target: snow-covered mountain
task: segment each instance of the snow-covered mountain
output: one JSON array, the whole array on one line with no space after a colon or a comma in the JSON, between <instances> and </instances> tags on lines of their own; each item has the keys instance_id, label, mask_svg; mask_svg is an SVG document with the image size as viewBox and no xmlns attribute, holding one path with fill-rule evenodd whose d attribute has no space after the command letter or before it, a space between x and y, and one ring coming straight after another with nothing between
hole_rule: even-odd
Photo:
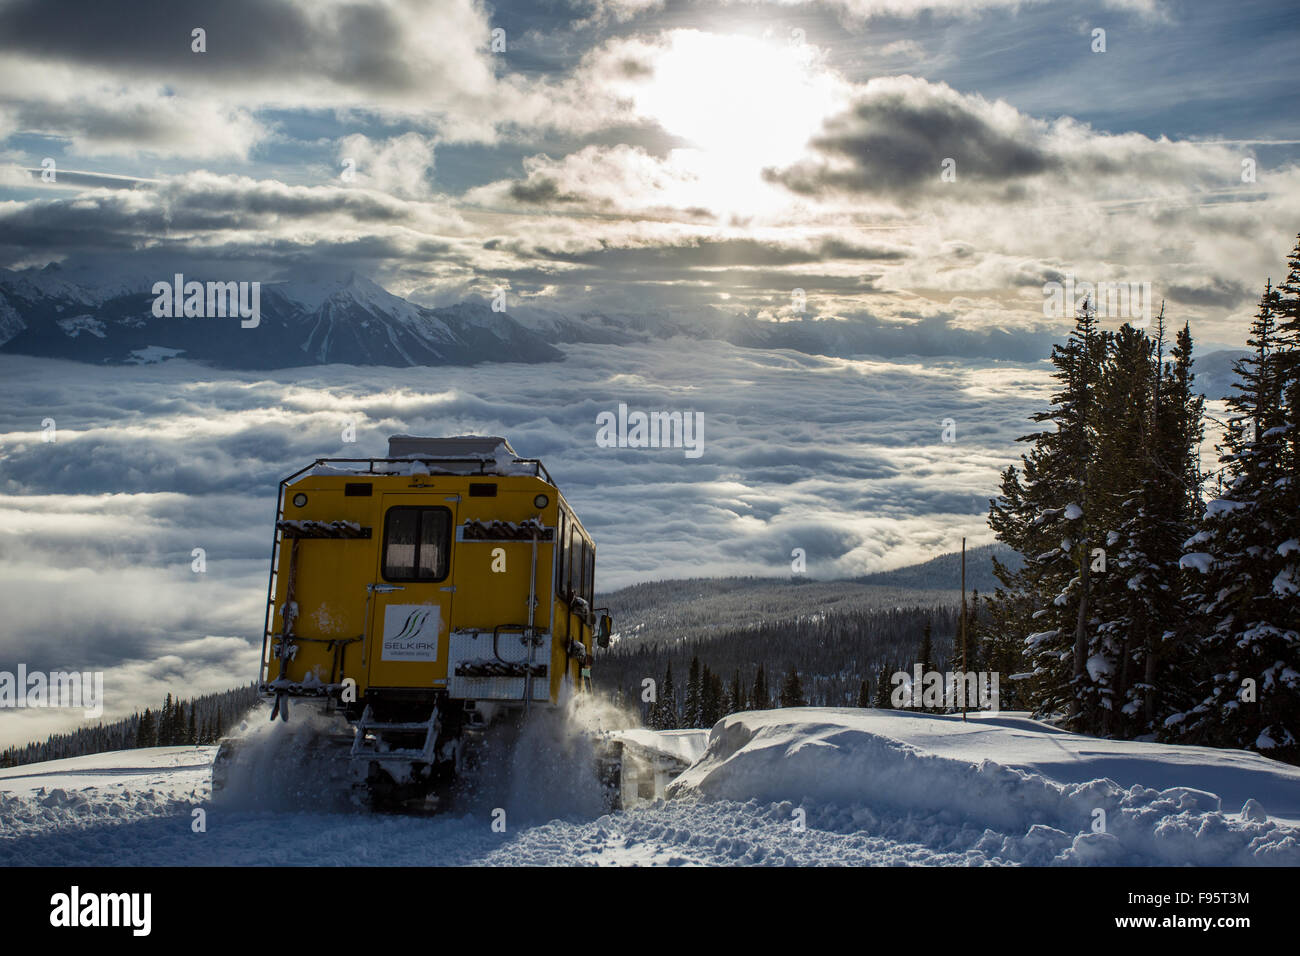
<instances>
[{"instance_id":1,"label":"snow-covered mountain","mask_svg":"<svg viewBox=\"0 0 1300 956\"><path fill-rule=\"evenodd\" d=\"M1196 389L1211 399L1222 399L1237 393L1232 388L1233 384L1238 381L1234 368L1235 363L1242 359L1251 357L1252 353L1246 350L1233 349L1215 351L1196 358L1193 368Z\"/></svg>"},{"instance_id":2,"label":"snow-covered mountain","mask_svg":"<svg viewBox=\"0 0 1300 956\"><path fill-rule=\"evenodd\" d=\"M255 369L331 363L396 366L477 364L485 361L542 362L563 357L555 345L584 343L622 345L674 339L715 340L746 348L781 349L827 356L959 356L1035 361L1049 354L1051 335L994 329L974 331L953 328L939 319L893 325L867 316L832 319L810 317L778 322L705 306L670 312L625 313L584 310L570 314L523 304L499 314L479 299L439 308L426 307L394 294L359 274L330 275L314 270L298 278L261 285L261 320L257 328L242 328L235 319L157 318L152 313L154 282L171 279L171 274L74 264L0 273L0 351L108 363L130 364L180 356L230 368ZM213 276L186 273L185 280L210 281Z\"/></svg>"},{"instance_id":3,"label":"snow-covered mountain","mask_svg":"<svg viewBox=\"0 0 1300 956\"><path fill-rule=\"evenodd\" d=\"M0 270L0 351L111 364L139 364L179 356L233 369L259 369L333 363L398 367L556 361L563 357L558 344L626 345L676 339L725 342L741 347L840 357L962 356L969 359L1040 360L1049 354L1053 335L1000 329L964 330L934 319L895 325L866 316L832 319L810 317L778 322L708 307L672 312L627 313L586 310L570 314L524 304L499 314L478 298L434 309L391 293L355 271L339 275L310 271L296 278L261 285L260 321L256 328L242 328L237 318L155 318L153 284L173 276L85 265L49 265L42 269ZM1222 350L1197 359L1197 384L1213 399L1228 393L1232 361L1247 353ZM186 280L208 281L211 276L185 275Z\"/></svg>"},{"instance_id":4,"label":"snow-covered mountain","mask_svg":"<svg viewBox=\"0 0 1300 956\"><path fill-rule=\"evenodd\" d=\"M239 318L160 318L153 315L155 277L144 276L107 280L88 274L67 274L54 265L39 271L0 271L0 351L111 364L147 362L178 355L228 368L258 369L335 363L394 366L470 365L485 362L543 362L561 359L562 353L539 334L479 303L467 303L440 309L424 308L392 294L370 280L355 273L324 279L267 284L260 288L260 316L256 327L242 328Z\"/></svg>"}]
</instances>

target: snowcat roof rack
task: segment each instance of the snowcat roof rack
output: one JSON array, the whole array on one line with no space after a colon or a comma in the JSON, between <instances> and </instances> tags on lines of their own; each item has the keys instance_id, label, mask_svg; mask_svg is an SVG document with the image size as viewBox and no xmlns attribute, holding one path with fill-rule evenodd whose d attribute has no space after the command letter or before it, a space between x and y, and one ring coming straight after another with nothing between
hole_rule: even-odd
<instances>
[{"instance_id":1,"label":"snowcat roof rack","mask_svg":"<svg viewBox=\"0 0 1300 956\"><path fill-rule=\"evenodd\" d=\"M422 464L433 474L456 475L510 476L531 475L540 478L552 485L556 484L539 459L516 458L509 464L522 470L504 470L496 459L442 458L430 458L422 456L400 458L321 458L284 479L282 483L286 484L319 467L354 464L367 466L364 470L357 468L337 468L338 473L372 474L378 476L406 474L411 472L396 469L376 470L376 464L403 465ZM477 470L469 471L453 467L467 465L476 466Z\"/></svg>"},{"instance_id":2,"label":"snowcat roof rack","mask_svg":"<svg viewBox=\"0 0 1300 956\"><path fill-rule=\"evenodd\" d=\"M351 458L319 458L281 481L282 488L307 473L322 469L346 473L381 475L409 474L411 465L418 464L435 474L499 476L535 476L554 486L555 482L539 459L518 457L506 439L500 437L462 436L447 438L423 438L397 434L389 438L389 455L385 457ZM399 466L376 470L377 465Z\"/></svg>"}]
</instances>

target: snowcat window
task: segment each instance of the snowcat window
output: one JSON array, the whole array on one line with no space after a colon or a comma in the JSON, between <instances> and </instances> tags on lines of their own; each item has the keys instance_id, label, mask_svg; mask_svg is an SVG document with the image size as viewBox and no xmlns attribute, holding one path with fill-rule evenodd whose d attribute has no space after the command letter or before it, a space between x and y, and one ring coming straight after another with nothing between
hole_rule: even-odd
<instances>
[{"instance_id":1,"label":"snowcat window","mask_svg":"<svg viewBox=\"0 0 1300 956\"><path fill-rule=\"evenodd\" d=\"M594 544L584 540L584 562L583 595L590 604L594 603Z\"/></svg>"},{"instance_id":2,"label":"snowcat window","mask_svg":"<svg viewBox=\"0 0 1300 956\"><path fill-rule=\"evenodd\" d=\"M383 577L391 581L440 581L447 577L450 540L450 512L444 508L413 507L391 507L387 513L385 525Z\"/></svg>"},{"instance_id":3,"label":"snowcat window","mask_svg":"<svg viewBox=\"0 0 1300 956\"><path fill-rule=\"evenodd\" d=\"M569 544L567 515L562 508L560 512L559 543L556 553L557 566L556 577L556 595L562 595L566 592L568 583L568 566Z\"/></svg>"},{"instance_id":4,"label":"snowcat window","mask_svg":"<svg viewBox=\"0 0 1300 956\"><path fill-rule=\"evenodd\" d=\"M570 537L569 544L569 550L568 571L566 579L566 593L576 593L581 585L581 552L582 540L576 524L572 521L569 526Z\"/></svg>"},{"instance_id":5,"label":"snowcat window","mask_svg":"<svg viewBox=\"0 0 1300 956\"><path fill-rule=\"evenodd\" d=\"M586 576L585 572L587 556L587 546L585 538L579 533L575 542L575 550L572 587L575 595L585 598L585 584Z\"/></svg>"}]
</instances>

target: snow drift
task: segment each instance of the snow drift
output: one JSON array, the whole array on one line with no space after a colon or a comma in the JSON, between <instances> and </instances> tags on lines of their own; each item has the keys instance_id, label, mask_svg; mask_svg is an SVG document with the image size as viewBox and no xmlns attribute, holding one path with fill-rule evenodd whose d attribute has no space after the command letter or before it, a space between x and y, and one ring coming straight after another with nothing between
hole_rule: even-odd
<instances>
[{"instance_id":1,"label":"snow drift","mask_svg":"<svg viewBox=\"0 0 1300 956\"><path fill-rule=\"evenodd\" d=\"M961 842L961 832L984 830L969 848L990 862L1239 865L1300 865L1300 775L1300 770L1245 752L1082 737L1015 714L952 716L881 710L803 708L733 714L714 726L706 753L669 787L669 797L797 803L805 807L809 823L848 819L865 829L921 818L948 835L932 832L924 839Z\"/></svg>"},{"instance_id":2,"label":"snow drift","mask_svg":"<svg viewBox=\"0 0 1300 956\"><path fill-rule=\"evenodd\" d=\"M804 708L733 714L707 732L628 729L617 711L568 709L561 723L615 734L690 766L669 788L670 798L609 815L575 809L595 802L575 791L572 769L590 759L566 731L556 747L537 747L530 759L510 763L498 793L434 818L239 807L212 802L209 786L214 747L178 747L123 751L0 770L0 865L506 865L1300 865L1300 770L1245 752L1084 738L1014 714L972 715L970 719L894 711ZM492 830L490 811L509 808L507 833ZM209 812L206 833L192 831L192 815L200 806ZM559 727L539 726L530 731L544 739Z\"/></svg>"}]
</instances>

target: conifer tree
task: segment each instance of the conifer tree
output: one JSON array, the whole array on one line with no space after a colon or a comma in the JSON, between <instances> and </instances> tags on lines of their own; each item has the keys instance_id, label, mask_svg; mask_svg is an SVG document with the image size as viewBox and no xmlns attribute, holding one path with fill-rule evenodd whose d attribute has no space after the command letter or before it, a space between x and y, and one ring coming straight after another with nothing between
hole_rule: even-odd
<instances>
[{"instance_id":1,"label":"conifer tree","mask_svg":"<svg viewBox=\"0 0 1300 956\"><path fill-rule=\"evenodd\" d=\"M978 622L980 603L978 589L973 589L971 596L967 604L966 635L966 653L965 668L969 671L979 671L984 670L983 665L984 661ZM960 656L961 650L959 645L955 651Z\"/></svg>"},{"instance_id":2,"label":"conifer tree","mask_svg":"<svg viewBox=\"0 0 1300 956\"><path fill-rule=\"evenodd\" d=\"M658 695L658 715L657 729L677 729L679 725L677 712L676 693L672 679L671 662L666 667L664 680Z\"/></svg>"},{"instance_id":3,"label":"conifer tree","mask_svg":"<svg viewBox=\"0 0 1300 956\"><path fill-rule=\"evenodd\" d=\"M703 725L703 699L700 664L698 656L694 656L690 665L686 689L684 722L686 727L699 727Z\"/></svg>"},{"instance_id":4,"label":"conifer tree","mask_svg":"<svg viewBox=\"0 0 1300 956\"><path fill-rule=\"evenodd\" d=\"M174 738L175 715L174 711L175 707L172 696L169 692L165 699L159 718L157 741L159 746L168 746L172 745Z\"/></svg>"},{"instance_id":5,"label":"conifer tree","mask_svg":"<svg viewBox=\"0 0 1300 956\"><path fill-rule=\"evenodd\" d=\"M700 717L697 727L711 728L721 717L721 701L722 691L720 679L705 665L701 669L700 680L699 703Z\"/></svg>"},{"instance_id":6,"label":"conifer tree","mask_svg":"<svg viewBox=\"0 0 1300 956\"><path fill-rule=\"evenodd\" d=\"M1274 593L1281 598L1290 600L1292 609L1300 607L1300 235L1287 259L1287 275L1277 288L1279 355L1279 370L1282 380L1282 398L1285 410L1284 421L1275 437L1281 446L1279 452L1281 476L1276 487L1278 511L1276 515L1278 544L1275 551L1280 561L1273 582ZM1300 629L1300 625L1293 616L1288 626L1291 630Z\"/></svg>"},{"instance_id":7,"label":"conifer tree","mask_svg":"<svg viewBox=\"0 0 1300 956\"><path fill-rule=\"evenodd\" d=\"M751 709L758 710L769 709L771 705L764 668L761 663L758 668L750 697L750 703Z\"/></svg>"},{"instance_id":8,"label":"conifer tree","mask_svg":"<svg viewBox=\"0 0 1300 956\"><path fill-rule=\"evenodd\" d=\"M1093 428L1095 457L1090 500L1092 525L1101 539L1085 555L1092 584L1091 614L1097 623L1087 640L1091 718L1081 729L1104 735L1115 733L1127 736L1121 719L1132 715L1149 689L1142 681L1145 656L1152 648L1154 631L1163 626L1151 598L1165 583L1165 569L1158 566L1152 536L1158 516L1151 497L1155 488L1155 402L1157 375L1156 342L1126 323L1113 338L1099 371L1095 405L1097 416Z\"/></svg>"},{"instance_id":9,"label":"conifer tree","mask_svg":"<svg viewBox=\"0 0 1300 956\"><path fill-rule=\"evenodd\" d=\"M1150 444L1146 450L1144 477L1136 495L1141 507L1127 509L1134 520L1120 530L1128 547L1118 554L1122 574L1110 581L1113 588L1122 588L1132 613L1147 621L1140 629L1142 641L1132 640L1133 656L1123 690L1121 734L1128 737L1159 733L1167 716L1189 704L1193 694L1189 668L1184 663L1188 647L1194 640L1191 608L1187 599L1191 572L1181 567L1183 545L1195 532L1203 512L1201 458L1204 400L1193 387L1191 332L1187 324L1177 333L1168 364L1164 360L1163 320L1157 336L1157 360Z\"/></svg>"},{"instance_id":10,"label":"conifer tree","mask_svg":"<svg viewBox=\"0 0 1300 956\"><path fill-rule=\"evenodd\" d=\"M882 664L877 674L875 692L872 704L875 708L884 709L893 709L892 694L891 669L887 664Z\"/></svg>"},{"instance_id":11,"label":"conifer tree","mask_svg":"<svg viewBox=\"0 0 1300 956\"><path fill-rule=\"evenodd\" d=\"M1224 491L1207 505L1202 530L1191 539L1184 563L1205 576L1193 598L1207 634L1196 648L1192 664L1198 676L1198 704L1169 718L1170 732L1180 740L1254 749L1282 760L1300 763L1300 606L1294 579L1296 541L1285 537L1295 513L1284 513L1288 503L1288 439L1296 426L1286 402L1288 368L1294 365L1286 337L1278 334L1277 320L1281 307L1280 291L1267 284L1248 339L1253 354L1235 364L1237 393L1226 400L1232 412L1224 439Z\"/></svg>"},{"instance_id":12,"label":"conifer tree","mask_svg":"<svg viewBox=\"0 0 1300 956\"><path fill-rule=\"evenodd\" d=\"M783 679L779 693L780 707L803 707L808 705L804 697L804 690L800 676L796 668L792 666Z\"/></svg>"},{"instance_id":13,"label":"conifer tree","mask_svg":"<svg viewBox=\"0 0 1300 956\"><path fill-rule=\"evenodd\" d=\"M922 637L917 654L917 661L921 666L923 676L937 669L933 658L932 625L928 618L924 624ZM921 684L913 687L912 709L922 710Z\"/></svg>"},{"instance_id":14,"label":"conifer tree","mask_svg":"<svg viewBox=\"0 0 1300 956\"><path fill-rule=\"evenodd\" d=\"M863 679L860 682L856 705L859 708L868 708L872 706L872 698L867 680Z\"/></svg>"},{"instance_id":15,"label":"conifer tree","mask_svg":"<svg viewBox=\"0 0 1300 956\"><path fill-rule=\"evenodd\" d=\"M136 738L136 747L141 748L157 746L157 726L156 719L150 709L146 708L138 723Z\"/></svg>"},{"instance_id":16,"label":"conifer tree","mask_svg":"<svg viewBox=\"0 0 1300 956\"><path fill-rule=\"evenodd\" d=\"M1014 572L995 562L995 571L1017 617L1006 621L1022 639L1031 668L1033 706L1040 713L1065 715L1073 729L1086 730L1096 725L1101 707L1094 674L1088 670L1091 628L1095 626L1090 565L1094 424L1093 395L1111 336L1097 329L1094 312L1085 301L1066 344L1054 346L1051 359L1057 384L1049 410L1034 415L1031 420L1046 427L1021 439L1032 443L1019 468L1012 466L1003 473L1001 496L991 503L989 523L998 538L1025 557L1022 567Z\"/></svg>"}]
</instances>

